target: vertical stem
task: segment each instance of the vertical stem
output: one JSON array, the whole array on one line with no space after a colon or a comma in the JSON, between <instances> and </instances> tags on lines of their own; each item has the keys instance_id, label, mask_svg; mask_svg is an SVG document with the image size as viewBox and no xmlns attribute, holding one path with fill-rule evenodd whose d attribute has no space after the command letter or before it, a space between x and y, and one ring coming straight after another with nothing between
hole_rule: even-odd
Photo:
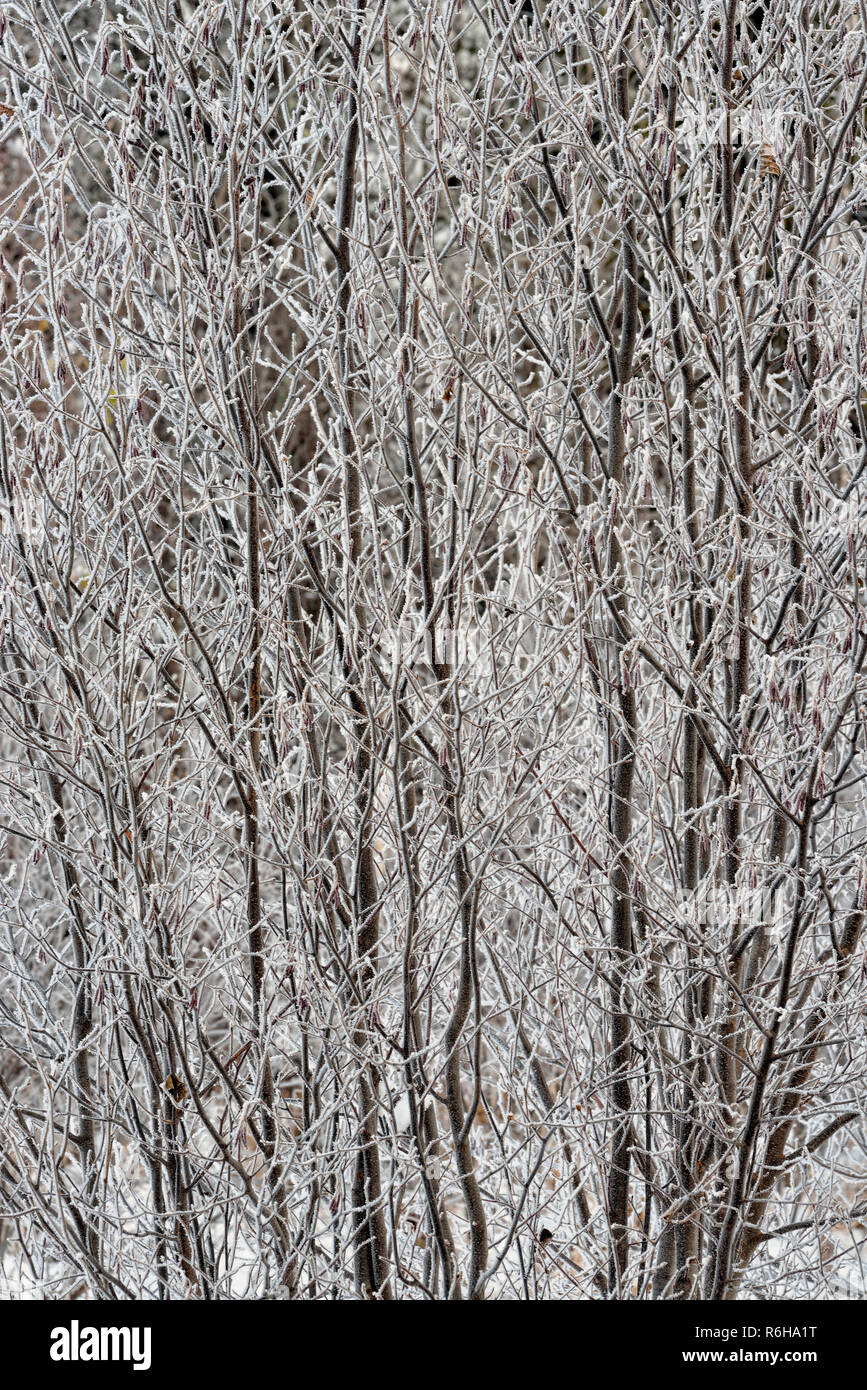
<instances>
[{"instance_id":1,"label":"vertical stem","mask_svg":"<svg viewBox=\"0 0 867 1390\"><path fill-rule=\"evenodd\" d=\"M612 732L609 773L612 858L609 876L611 894L610 945L613 959L610 992L609 1064L612 1081L611 1095L615 1116L607 1191L607 1213L612 1242L609 1278L611 1293L618 1291L628 1260L629 1179L632 1136L632 1099L629 1078L631 1019L625 996L625 974L632 948L631 878L632 860L630 848L637 717L635 692L625 673L622 660L628 628L625 559L616 525L610 526L607 565L611 582L612 642L618 723ZM627 209L621 241L622 317L619 345L612 366L607 445L609 490L618 496L624 478L625 440L623 413L623 390L630 377L638 324L636 268L632 213ZM625 122L628 112L628 65L626 44L632 20L619 50L615 86L615 102L619 118Z\"/></svg>"},{"instance_id":2,"label":"vertical stem","mask_svg":"<svg viewBox=\"0 0 867 1390\"><path fill-rule=\"evenodd\" d=\"M354 217L359 137L361 22L366 12L366 0L358 0L349 43L348 122L338 184L336 259L337 290L336 315L338 370L343 397L339 436L343 463L348 585L360 574L363 557L360 474L354 430L354 368L349 317L351 294L351 229ZM379 933L378 895L370 824L373 801L373 765L371 737L359 660L365 646L366 626L360 602L354 612L354 632L349 634L346 677L353 727L356 835L356 868L353 895L358 970L357 985L363 1001L368 999L375 979ZM352 1187L355 1237L355 1275L357 1291L366 1297L392 1298L391 1283L387 1275L388 1256L376 1122L378 1106L375 1068L363 1063L358 1082L359 1144ZM368 1041L362 1015L353 1035L356 1047L362 1053Z\"/></svg>"}]
</instances>

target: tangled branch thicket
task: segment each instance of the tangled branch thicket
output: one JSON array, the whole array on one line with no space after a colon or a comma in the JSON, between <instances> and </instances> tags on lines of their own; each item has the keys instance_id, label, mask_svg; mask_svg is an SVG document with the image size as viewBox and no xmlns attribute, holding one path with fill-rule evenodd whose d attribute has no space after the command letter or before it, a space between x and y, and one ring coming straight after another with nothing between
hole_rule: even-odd
<instances>
[{"instance_id":1,"label":"tangled branch thicket","mask_svg":"<svg viewBox=\"0 0 867 1390\"><path fill-rule=\"evenodd\" d=\"M867 402L865 0L128 0L5 0L0 15L0 343L0 826L0 1237L4 1291L43 1298L714 1299L865 1296L860 1252L867 1232L866 1088Z\"/></svg>"}]
</instances>

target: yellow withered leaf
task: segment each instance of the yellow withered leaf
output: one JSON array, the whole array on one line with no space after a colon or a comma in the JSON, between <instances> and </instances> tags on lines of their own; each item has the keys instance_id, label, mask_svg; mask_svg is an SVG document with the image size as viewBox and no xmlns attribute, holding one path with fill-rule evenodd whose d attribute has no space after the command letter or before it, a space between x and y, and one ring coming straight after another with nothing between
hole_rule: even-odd
<instances>
[{"instance_id":1,"label":"yellow withered leaf","mask_svg":"<svg viewBox=\"0 0 867 1390\"><path fill-rule=\"evenodd\" d=\"M767 176L780 177L781 173L780 165L774 155L771 145L767 142L763 142L761 149L760 158L759 173L760 177Z\"/></svg>"},{"instance_id":2,"label":"yellow withered leaf","mask_svg":"<svg viewBox=\"0 0 867 1390\"><path fill-rule=\"evenodd\" d=\"M186 1096L186 1086L180 1077L171 1072L166 1079L165 1084L166 1089L173 1100L176 1104L180 1104Z\"/></svg>"}]
</instances>

